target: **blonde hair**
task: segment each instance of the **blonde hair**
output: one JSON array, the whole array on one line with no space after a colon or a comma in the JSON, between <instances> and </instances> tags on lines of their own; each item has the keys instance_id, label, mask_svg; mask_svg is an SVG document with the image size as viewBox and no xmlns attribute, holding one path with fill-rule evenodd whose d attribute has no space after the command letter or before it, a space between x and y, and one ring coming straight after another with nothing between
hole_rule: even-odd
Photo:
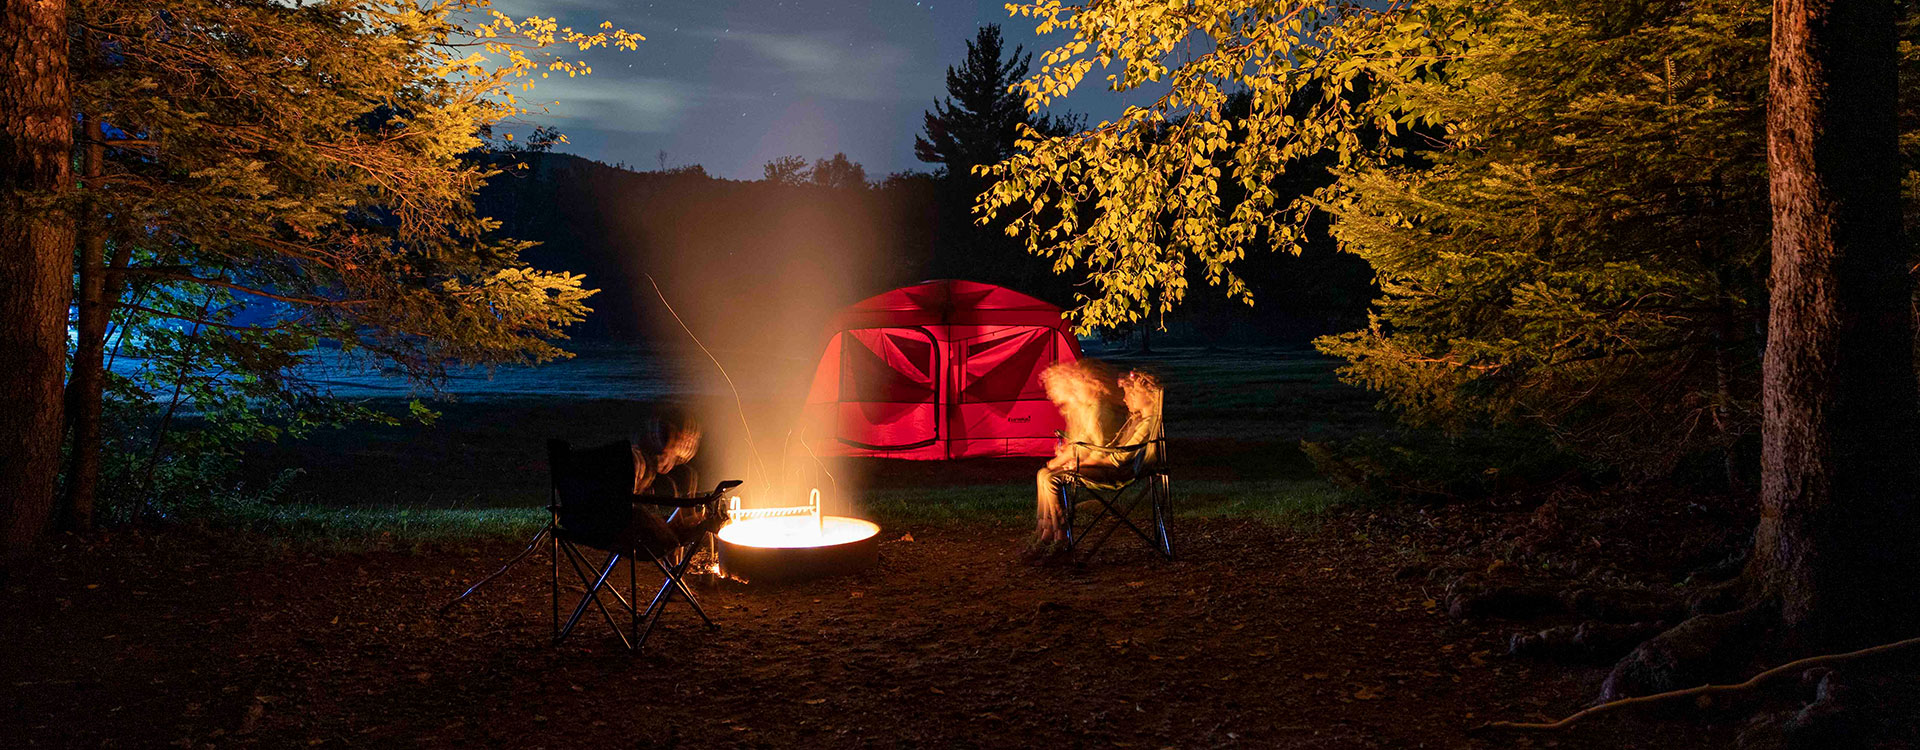
<instances>
[{"instance_id":1,"label":"blonde hair","mask_svg":"<svg viewBox=\"0 0 1920 750\"><path fill-rule=\"evenodd\" d=\"M1041 381L1049 398L1060 411L1066 423L1066 433L1070 441L1101 443L1118 430L1126 414L1121 402L1119 384L1108 367L1098 361L1082 359L1054 364L1041 373Z\"/></svg>"}]
</instances>

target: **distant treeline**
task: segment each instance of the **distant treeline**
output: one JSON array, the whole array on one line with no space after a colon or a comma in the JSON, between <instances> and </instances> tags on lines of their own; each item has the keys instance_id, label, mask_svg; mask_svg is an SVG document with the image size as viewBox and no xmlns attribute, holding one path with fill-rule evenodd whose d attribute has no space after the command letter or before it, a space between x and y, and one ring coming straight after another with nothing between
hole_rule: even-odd
<instances>
[{"instance_id":1,"label":"distant treeline","mask_svg":"<svg viewBox=\"0 0 1920 750\"><path fill-rule=\"evenodd\" d=\"M542 243L523 254L536 268L585 274L587 287L601 290L588 301L594 312L570 332L578 339L635 339L658 332L651 318L659 313L645 275L674 276L697 297L686 305L702 312L726 298L749 305L759 289L793 282L815 258L845 274L847 259L859 259L855 278L833 280L850 302L871 293L930 278L961 278L1003 285L1071 308L1078 279L1054 275L1047 260L1028 254L996 230L975 226L970 210L977 192L969 180L928 173L902 173L862 187L831 187L777 180L741 181L715 178L694 167L641 173L567 154L527 151L494 154L503 171L478 195L479 211L501 221L503 235ZM1367 264L1321 240L1300 256L1256 252L1240 267L1258 302L1251 308L1205 290L1202 278L1190 280L1197 291L1151 335L1154 343L1200 338L1212 344L1304 343L1314 336L1363 326L1366 306L1374 291ZM1137 337L1138 331L1120 330L1108 335Z\"/></svg>"}]
</instances>

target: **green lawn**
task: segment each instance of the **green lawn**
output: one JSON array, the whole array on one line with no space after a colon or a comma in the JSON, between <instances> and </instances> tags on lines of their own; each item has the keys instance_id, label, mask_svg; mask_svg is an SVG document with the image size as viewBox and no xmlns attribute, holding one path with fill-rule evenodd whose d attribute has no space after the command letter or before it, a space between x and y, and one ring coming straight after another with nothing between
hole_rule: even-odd
<instances>
[{"instance_id":1,"label":"green lawn","mask_svg":"<svg viewBox=\"0 0 1920 750\"><path fill-rule=\"evenodd\" d=\"M248 472L258 481L291 467L300 469L277 504L233 508L231 521L272 534L332 540L392 538L402 540L457 539L527 532L539 523L547 489L542 445L549 435L585 441L620 436L648 410L640 401L525 397L469 400L437 405L445 414L434 426L360 426L257 450L248 457ZM1300 440L1330 440L1384 432L1389 424L1365 392L1336 382L1333 360L1299 349L1202 350L1171 349L1151 354L1106 357L1117 368L1151 368L1167 382L1170 465L1178 517L1250 517L1283 523L1306 520L1346 498L1342 492L1318 476L1298 447ZM859 513L882 523L968 522L1024 527L1033 519L1033 473L1041 458L943 462L853 461L849 484L861 486ZM709 441L726 441L729 424L709 425Z\"/></svg>"}]
</instances>

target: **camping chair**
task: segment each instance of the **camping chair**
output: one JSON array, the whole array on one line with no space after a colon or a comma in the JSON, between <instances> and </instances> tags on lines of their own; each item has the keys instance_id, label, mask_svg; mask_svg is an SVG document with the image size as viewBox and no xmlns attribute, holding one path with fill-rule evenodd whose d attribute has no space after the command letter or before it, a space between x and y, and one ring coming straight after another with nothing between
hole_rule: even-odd
<instances>
[{"instance_id":1,"label":"camping chair","mask_svg":"<svg viewBox=\"0 0 1920 750\"><path fill-rule=\"evenodd\" d=\"M630 651L640 648L677 592L709 627L715 625L683 578L709 535L702 534L664 550L652 549L634 527L634 504L674 507L674 516L686 508L706 507L708 513L721 513L722 495L741 483L728 480L706 495L685 498L632 493L635 459L629 443L621 441L598 447L574 450L566 441L551 440L547 443L550 473L550 521L517 556L443 607L449 609L532 553L544 541L551 543L551 582L554 644L569 636L590 607L595 608ZM564 557L585 592L563 624L560 618L561 561ZM644 611L637 606L638 560L648 559L665 579ZM627 561L628 592L624 595L607 581L623 557ZM582 547L606 552L604 563L591 564ZM614 617L614 609L625 609L629 620L625 631ZM601 596L603 591L614 597L612 608Z\"/></svg>"},{"instance_id":2,"label":"camping chair","mask_svg":"<svg viewBox=\"0 0 1920 750\"><path fill-rule=\"evenodd\" d=\"M1074 454L1074 467L1055 478L1064 509L1066 540L1063 555L1081 562L1090 559L1115 531L1124 526L1169 561L1176 557L1170 531L1171 499L1170 479L1164 470L1167 449L1162 415L1157 407L1153 413L1138 416L1148 421L1144 439L1136 444L1113 446L1078 441L1067 444ZM1083 524L1078 517L1078 506L1089 499L1098 504ZM1144 504L1147 515L1144 529L1138 512ZM1106 460L1090 460L1098 454Z\"/></svg>"}]
</instances>

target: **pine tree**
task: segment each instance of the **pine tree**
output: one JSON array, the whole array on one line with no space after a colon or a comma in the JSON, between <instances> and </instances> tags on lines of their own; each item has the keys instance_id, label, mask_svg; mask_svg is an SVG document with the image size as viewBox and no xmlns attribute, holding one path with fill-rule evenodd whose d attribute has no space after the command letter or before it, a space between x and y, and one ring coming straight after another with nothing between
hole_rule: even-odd
<instances>
[{"instance_id":1,"label":"pine tree","mask_svg":"<svg viewBox=\"0 0 1920 750\"><path fill-rule=\"evenodd\" d=\"M1903 176L1899 147L1897 4L1889 0L1836 4L1784 0L1774 3L1768 129L1772 237L1771 300L1764 373L1764 440L1760 522L1745 577L1747 600L1777 609L1782 623L1815 641L1856 647L1880 639L1909 637L1920 620L1920 506L1920 448L1920 407L1915 391L1913 249L1904 236L1900 193Z\"/></svg>"},{"instance_id":2,"label":"pine tree","mask_svg":"<svg viewBox=\"0 0 1920 750\"><path fill-rule=\"evenodd\" d=\"M1000 26L991 23L979 29L974 40L967 41L968 55L959 68L949 66L946 73L947 98L925 113L923 131L915 140L915 154L919 161L943 165L949 175L969 175L972 167L996 163L1012 154L1022 124L1044 132L1060 132L1060 124L1047 115L1030 115L1015 85L1028 75L1032 56L1017 45L1010 55L1005 54Z\"/></svg>"},{"instance_id":3,"label":"pine tree","mask_svg":"<svg viewBox=\"0 0 1920 750\"><path fill-rule=\"evenodd\" d=\"M67 3L62 0L8 0L0 5L0 363L0 494L0 581L21 564L47 525L58 468L62 418L61 382L64 359L74 233L70 158L72 124L68 116Z\"/></svg>"},{"instance_id":4,"label":"pine tree","mask_svg":"<svg viewBox=\"0 0 1920 750\"><path fill-rule=\"evenodd\" d=\"M1451 65L1447 76L1398 86L1399 106L1448 126L1443 147L1423 149L1419 165L1343 172L1332 227L1343 248L1369 261L1383 289L1369 329L1320 340L1322 350L1347 360L1342 377L1376 390L1410 422L1456 429L1495 423L1540 428L1563 446L1645 475L1663 475L1689 454L1726 451L1758 426L1758 372L1765 312L1766 198L1765 186L1766 5L1745 0L1713 0L1621 13L1613 2L1510 3Z\"/></svg>"}]
</instances>

